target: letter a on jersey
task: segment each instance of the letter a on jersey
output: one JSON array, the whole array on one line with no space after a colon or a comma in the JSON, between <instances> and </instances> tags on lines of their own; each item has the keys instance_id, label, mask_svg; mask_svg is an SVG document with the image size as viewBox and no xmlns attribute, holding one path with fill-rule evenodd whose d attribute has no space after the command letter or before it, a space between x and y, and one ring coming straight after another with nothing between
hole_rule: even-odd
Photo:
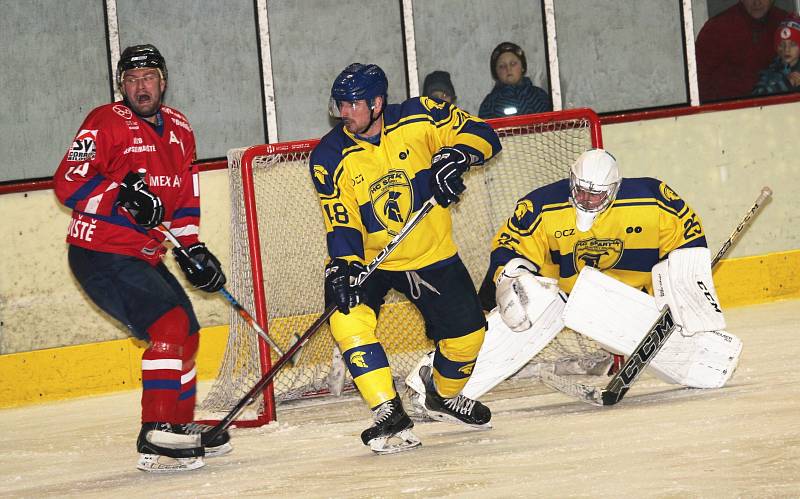
<instances>
[{"instance_id":1,"label":"letter a on jersey","mask_svg":"<svg viewBox=\"0 0 800 499\"><path fill-rule=\"evenodd\" d=\"M171 129L170 131L170 137L169 142L170 144L175 143L179 144L179 145L181 149L182 153L185 153L184 149L183 144L177 137Z\"/></svg>"}]
</instances>

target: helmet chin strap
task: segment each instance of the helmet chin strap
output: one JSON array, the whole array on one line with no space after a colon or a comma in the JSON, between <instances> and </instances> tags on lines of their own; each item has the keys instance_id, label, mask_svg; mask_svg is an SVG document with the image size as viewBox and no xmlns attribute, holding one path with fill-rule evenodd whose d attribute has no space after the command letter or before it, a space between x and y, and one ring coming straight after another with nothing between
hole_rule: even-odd
<instances>
[{"instance_id":1,"label":"helmet chin strap","mask_svg":"<svg viewBox=\"0 0 800 499\"><path fill-rule=\"evenodd\" d=\"M373 102L370 108L370 119L369 123L365 126L366 127L357 134L362 135L368 131L378 118L380 118L383 112L383 104L381 111L376 115L378 116L373 116L374 108L374 97Z\"/></svg>"}]
</instances>

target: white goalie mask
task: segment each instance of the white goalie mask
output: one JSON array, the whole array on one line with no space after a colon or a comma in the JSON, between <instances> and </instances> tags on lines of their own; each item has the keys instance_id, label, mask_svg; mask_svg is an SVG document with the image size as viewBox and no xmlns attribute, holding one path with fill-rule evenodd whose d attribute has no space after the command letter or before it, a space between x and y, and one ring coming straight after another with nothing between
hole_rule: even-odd
<instances>
[{"instance_id":1,"label":"white goalie mask","mask_svg":"<svg viewBox=\"0 0 800 499\"><path fill-rule=\"evenodd\" d=\"M576 226L582 233L590 230L595 218L609 207L616 197L622 180L615 158L609 153L602 149L592 149L582 153L572 166L570 174L570 191L569 198L570 202L576 209Z\"/></svg>"}]
</instances>

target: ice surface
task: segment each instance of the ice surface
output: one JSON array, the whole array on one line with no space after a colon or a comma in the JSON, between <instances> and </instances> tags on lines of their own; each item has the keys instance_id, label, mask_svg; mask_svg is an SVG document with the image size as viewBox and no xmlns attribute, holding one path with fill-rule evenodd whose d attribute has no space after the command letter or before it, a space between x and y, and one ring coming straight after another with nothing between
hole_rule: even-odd
<instances>
[{"instance_id":1,"label":"ice surface","mask_svg":"<svg viewBox=\"0 0 800 499\"><path fill-rule=\"evenodd\" d=\"M503 383L483 398L494 414L492 431L478 431L443 423L418 423L414 431L424 442L419 450L379 457L361 444L359 433L370 424L370 414L364 403L353 394L330 402L308 401L279 407L279 422L261 428L232 430L234 453L208 460L205 469L161 476L136 471L135 439L138 432L139 392L132 392L0 411L0 497L219 497L250 496L289 497L547 497L669 497L796 496L800 490L800 334L800 301L786 301L726 311L729 331L740 336L745 344L740 366L727 388L709 391L681 389L644 375L617 406L603 408L585 405L527 379Z\"/></svg>"}]
</instances>

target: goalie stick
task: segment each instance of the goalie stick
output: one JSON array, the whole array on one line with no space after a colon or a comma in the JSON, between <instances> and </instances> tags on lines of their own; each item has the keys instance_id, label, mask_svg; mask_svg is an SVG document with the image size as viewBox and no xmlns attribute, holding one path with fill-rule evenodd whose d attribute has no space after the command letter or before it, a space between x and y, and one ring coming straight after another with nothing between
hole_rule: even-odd
<instances>
[{"instance_id":1,"label":"goalie stick","mask_svg":"<svg viewBox=\"0 0 800 499\"><path fill-rule=\"evenodd\" d=\"M666 342L675 329L675 323L669 307L665 306L658 318L618 372L613 377L604 388L573 382L562 376L550 371L545 370L540 374L542 382L549 387L590 404L601 406L609 406L618 403ZM711 262L712 270L728 251L766 201L772 194L772 190L765 186L748 212L722 246Z\"/></svg>"},{"instance_id":2,"label":"goalie stick","mask_svg":"<svg viewBox=\"0 0 800 499\"><path fill-rule=\"evenodd\" d=\"M244 321L276 352L279 357L284 355L283 351L277 344L233 296L224 286L219 291L237 312ZM161 224L157 227L174 246L179 251L192 262L198 270L202 270L201 264L194 259L171 231L165 225ZM297 363L297 356L293 356L290 361L293 365ZM295 334L293 338L295 344L300 339Z\"/></svg>"},{"instance_id":3,"label":"goalie stick","mask_svg":"<svg viewBox=\"0 0 800 499\"><path fill-rule=\"evenodd\" d=\"M294 345L288 349L251 389L229 412L226 416L209 431L207 437L208 441L212 441L228 428L243 409L255 401L256 396L266 387L289 360L298 352L337 310L337 305L334 303L329 305L318 319L308 328ZM392 239L374 258L366 267L365 271L358 275L356 286L360 286L389 255L436 205L436 201L432 198L423 204L417 212Z\"/></svg>"}]
</instances>

